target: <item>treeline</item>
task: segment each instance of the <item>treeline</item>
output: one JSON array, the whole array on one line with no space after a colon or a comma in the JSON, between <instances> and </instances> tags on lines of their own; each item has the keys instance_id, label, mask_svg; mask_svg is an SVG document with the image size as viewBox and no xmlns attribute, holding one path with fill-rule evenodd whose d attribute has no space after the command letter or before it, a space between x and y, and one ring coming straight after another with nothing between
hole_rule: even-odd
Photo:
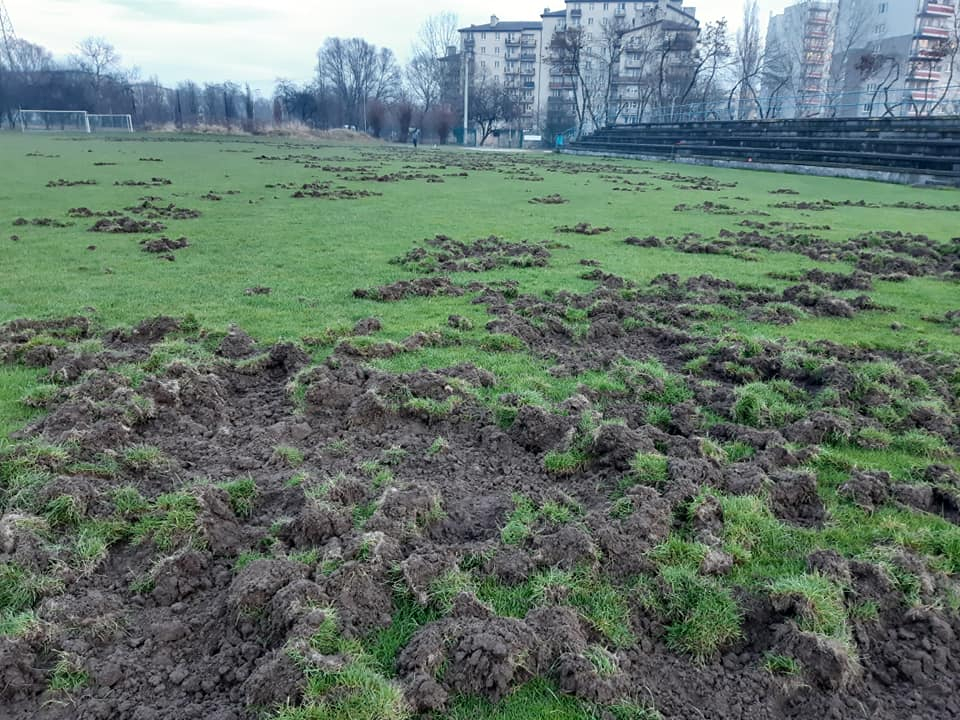
<instances>
[{"instance_id":1,"label":"treeline","mask_svg":"<svg viewBox=\"0 0 960 720\"><path fill-rule=\"evenodd\" d=\"M49 51L24 39L12 42L10 57L0 56L0 122L15 127L18 109L55 110L84 110L91 113L130 114L136 127L143 129L170 126L193 128L207 125L252 131L273 121L273 102L254 94L248 85L231 82L197 84L188 80L173 88L163 87L156 78L141 81L136 71L125 69L115 48L103 38L88 38L78 45L76 54L63 63L57 63Z\"/></svg>"},{"instance_id":2,"label":"treeline","mask_svg":"<svg viewBox=\"0 0 960 720\"><path fill-rule=\"evenodd\" d=\"M155 78L141 80L138 71L123 67L118 50L104 38L86 38L66 61L58 63L47 49L24 40L14 40L9 57L0 52L0 124L15 126L18 108L42 110L83 110L93 113L130 114L137 129L218 127L256 132L271 126L293 124L315 129L350 127L377 136L406 140L410 127L419 126L426 135L446 139L461 116L440 102L449 71L443 59L449 47L458 45L457 17L449 12L427 19L415 41L411 61L402 67L392 50L376 46L360 38L328 38L318 49L314 80L300 84L279 78L271 98L253 92L247 83L229 82L199 84L188 80L171 88L163 85Z\"/></svg>"}]
</instances>

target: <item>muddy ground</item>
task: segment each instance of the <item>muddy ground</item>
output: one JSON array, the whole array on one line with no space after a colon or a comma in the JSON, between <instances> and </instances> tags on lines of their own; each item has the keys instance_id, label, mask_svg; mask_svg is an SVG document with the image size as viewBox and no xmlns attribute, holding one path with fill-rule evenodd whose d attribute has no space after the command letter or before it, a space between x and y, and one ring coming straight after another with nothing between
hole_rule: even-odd
<instances>
[{"instance_id":1,"label":"muddy ground","mask_svg":"<svg viewBox=\"0 0 960 720\"><path fill-rule=\"evenodd\" d=\"M717 344L687 330L705 307L736 304L761 313L772 305L805 313L854 314L858 305L829 295L834 288L869 288L869 277L817 275L777 296L705 276L681 282L668 274L641 288L585 261L585 276L599 283L590 294L557 293L548 300L479 284L463 289L437 277L357 293L359 297L398 301L410 294L468 292L490 312L489 331L511 335L537 355L552 359L558 376L599 369L621 375L616 389L582 388L559 407L545 408L502 395L493 409L475 398L495 377L471 365L394 375L367 368L346 340L318 367L294 344L260 348L240 328L213 339L173 318L155 318L130 331L97 332L82 317L58 322L17 321L0 328L0 358L45 369L57 389L42 402L50 414L25 431L14 457L40 464L46 481L30 490L35 513L9 513L0 520L0 561L55 581L35 589L36 624L19 637L0 640L0 686L5 718L249 718L277 704L301 702L306 679L291 652L335 671L350 662L343 652L309 644L332 620L340 638L368 639L409 607L421 607L424 622L408 632L384 672L396 678L413 713L441 713L460 692L498 699L532 676L549 676L561 690L600 706L628 699L652 704L667 718L943 718L960 716L960 617L937 600L956 582L904 550L892 562L918 578L920 602L909 603L880 565L819 550L805 559L807 569L842 581L847 608L870 601L877 615L853 621L847 646L802 629L805 603L754 589L737 591L743 633L700 662L670 647L666 620L643 602L631 579L658 571L648 552L684 526L709 548L699 572L721 577L738 561L723 550L724 516L718 505L703 503L690 519L691 502L709 487L737 496L765 491L776 518L793 527L821 528L831 521L806 464L829 442L879 424L876 411L913 377L925 381L931 402L903 416L899 430L929 433L956 450L960 442L954 416L956 400L940 379L958 369L919 355L869 353L823 343L803 347L807 362L789 361L777 344ZM560 586L546 593L516 617L500 617L477 597L485 585L510 589L549 569L577 572L614 589L628 610L626 636L615 636ZM856 471L841 491L859 507L906 506L959 522L960 477L934 462L914 484L894 483L886 473ZM760 429L737 423L736 392L745 382L785 380L803 396L804 413ZM469 245L437 237L402 262L460 263L531 253L493 238ZM663 377L629 369L631 361L653 361L679 375L696 363L669 415L651 424L649 398L665 393ZM117 524L106 555L79 567L64 537L88 522ZM638 451L667 457L667 478L662 484L622 484ZM566 507L567 523L537 513L517 541L504 530L516 516L518 493L537 506ZM852 366L881 361L901 370L866 393L853 393ZM47 688L65 658L88 679L66 695ZM761 665L772 654L794 657L803 667L800 676L781 677ZM722 463L711 447L727 441L750 447L749 457ZM573 452L581 458L577 466L550 473L544 462L551 454ZM197 351L150 363L172 337ZM64 456L30 456L38 440L68 448ZM251 478L257 490L239 503L228 483ZM471 580L444 594L442 581L467 574ZM129 507L117 500L132 487L144 500ZM410 342L409 348L456 341L439 336ZM179 493L184 513L173 516L168 493ZM372 318L354 330L364 336L380 328ZM66 503L74 512L67 520L50 510ZM131 362L150 369L131 376Z\"/></svg>"}]
</instances>

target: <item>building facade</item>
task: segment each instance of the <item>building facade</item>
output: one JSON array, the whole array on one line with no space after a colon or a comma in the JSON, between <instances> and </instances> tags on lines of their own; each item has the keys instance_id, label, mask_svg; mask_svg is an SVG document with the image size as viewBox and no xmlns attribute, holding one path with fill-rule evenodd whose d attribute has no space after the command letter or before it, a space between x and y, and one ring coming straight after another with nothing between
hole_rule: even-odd
<instances>
[{"instance_id":1,"label":"building facade","mask_svg":"<svg viewBox=\"0 0 960 720\"><path fill-rule=\"evenodd\" d=\"M632 2L606 2L595 0L567 0L563 10L544 9L539 21L503 21L493 15L488 23L461 28L461 46L474 82L496 81L516 97L519 110L518 125L527 132L556 132L576 126L586 131L605 125L640 121L650 103L650 85L664 86L652 72L653 62L664 73L672 73L694 54L699 26L692 8L683 7L682 0L636 0Z\"/></svg>"},{"instance_id":2,"label":"building facade","mask_svg":"<svg viewBox=\"0 0 960 720\"><path fill-rule=\"evenodd\" d=\"M763 94L768 97L779 91L777 117L910 115L959 112L960 93L956 90L958 29L956 12L957 0L805 0L770 18L767 35L767 57L774 60L764 80Z\"/></svg>"}]
</instances>

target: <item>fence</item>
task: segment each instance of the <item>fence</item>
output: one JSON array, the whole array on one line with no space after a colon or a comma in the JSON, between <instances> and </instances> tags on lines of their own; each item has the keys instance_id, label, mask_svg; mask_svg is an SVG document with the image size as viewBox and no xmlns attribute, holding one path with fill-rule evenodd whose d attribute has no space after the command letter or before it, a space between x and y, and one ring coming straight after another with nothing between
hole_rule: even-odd
<instances>
[{"instance_id":1,"label":"fence","mask_svg":"<svg viewBox=\"0 0 960 720\"><path fill-rule=\"evenodd\" d=\"M670 104L648 109L641 114L622 114L611 124L628 125L645 123L723 120L787 119L849 117L922 117L934 115L960 115L960 86L925 87L921 89L902 87L833 94L778 95L766 97L745 97L738 96L684 104Z\"/></svg>"}]
</instances>

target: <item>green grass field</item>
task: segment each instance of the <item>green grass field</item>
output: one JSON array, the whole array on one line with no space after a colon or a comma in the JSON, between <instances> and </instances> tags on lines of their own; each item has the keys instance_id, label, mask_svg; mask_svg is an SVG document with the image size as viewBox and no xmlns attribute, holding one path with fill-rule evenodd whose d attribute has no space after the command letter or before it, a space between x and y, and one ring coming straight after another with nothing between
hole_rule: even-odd
<instances>
[{"instance_id":1,"label":"green grass field","mask_svg":"<svg viewBox=\"0 0 960 720\"><path fill-rule=\"evenodd\" d=\"M550 243L551 259L546 267L511 267L449 276L455 284L517 280L519 293L548 296L558 290L588 293L597 283L583 279L582 259L598 260L603 270L645 286L660 273L676 273L681 279L702 274L778 291L793 283L770 276L814 269L851 273L851 263L816 261L799 254L754 250L750 260L726 255L682 253L670 247L638 248L622 242L627 236L717 236L723 228L734 229L742 217L674 211L677 204L725 203L763 221L830 226L815 233L837 243L869 231L888 230L922 233L946 245L960 233L956 211L889 207L897 203L949 206L960 203L960 191L915 188L869 182L533 153L520 155L370 144L355 146L275 139L162 136L107 138L0 134L5 180L0 192L0 324L13 319L88 315L101 329L131 325L154 315L193 316L201 327L217 335L235 323L265 344L283 339L305 344L318 361L333 350L333 341L313 342L310 338L333 338L362 318L376 316L383 324L375 339L400 341L416 332L446 328L448 315L461 315L473 323L458 346L425 348L374 362L380 368L400 372L470 361L495 373L497 383L480 394L489 403L505 392L526 392L556 403L572 395L580 384L606 381L598 376L554 377L543 357L493 345L485 326L491 318L471 293L382 303L353 297L353 291L418 276L390 261L440 233L465 242L488 236ZM739 620L726 593L736 587L798 594L835 610L832 592L803 573L802 552L832 548L849 557L869 556L879 545L906 546L924 555L936 569L953 576L960 571L960 533L945 519L892 506L869 516L838 497L837 488L853 467L887 469L900 481L934 458L960 468L952 451L893 443L889 448L872 450L839 443L814 463L821 495L834 521L820 530L785 528L756 498L701 495L696 502L716 501L724 508L727 547L741 564L720 584L697 587L696 570L706 549L688 538L672 537L654 557L670 590L661 598L640 583L633 589L655 613L684 617L681 595L694 587L734 626ZM935 277L913 277L901 282L877 280L869 296L889 310L860 311L852 318L804 317L790 325L759 324L734 307L725 316L702 320L694 327L700 336L793 341L827 340L844 345L908 352L960 353L960 336L951 323L933 321L960 307L960 284ZM559 694L546 681L534 680L498 706L466 697L451 705L449 718L589 718L599 711ZM71 207L101 212L135 206L146 195L203 213L199 219L167 220L163 233L112 234L88 232L96 218L70 218ZM37 415L20 400L43 381L39 370L11 364L0 366L0 440ZM369 167L372 173L421 172L441 174L443 181L361 182L337 179L341 167ZM302 184L329 181L336 185L379 192L380 196L334 200L290 197ZM190 239L172 263L140 250L139 240L160 235ZM771 207L781 201L865 201L880 207L838 207L822 212ZM666 173L708 177L726 185L717 190L682 190ZM683 621L676 621L678 647L707 657L714 649L710 638L685 639ZM555 227L582 222L613 229L600 235L556 234ZM612 192L611 176L648 182L643 192ZM814 629L836 639L848 639L842 607L840 620ZM514 601L483 585L477 592L499 609ZM20 217L69 221L68 227L14 223ZM559 205L531 204L530 199L557 193L570 201ZM615 717L655 718L655 712L639 705ZM292 710L283 718L322 717L322 703L313 710ZM166 178L171 184L137 186L114 184ZM47 187L57 180L97 182L69 187ZM244 292L257 286L271 289L267 295ZM581 590L598 596L608 585ZM791 189L796 195L770 194L774 189Z\"/></svg>"}]
</instances>

